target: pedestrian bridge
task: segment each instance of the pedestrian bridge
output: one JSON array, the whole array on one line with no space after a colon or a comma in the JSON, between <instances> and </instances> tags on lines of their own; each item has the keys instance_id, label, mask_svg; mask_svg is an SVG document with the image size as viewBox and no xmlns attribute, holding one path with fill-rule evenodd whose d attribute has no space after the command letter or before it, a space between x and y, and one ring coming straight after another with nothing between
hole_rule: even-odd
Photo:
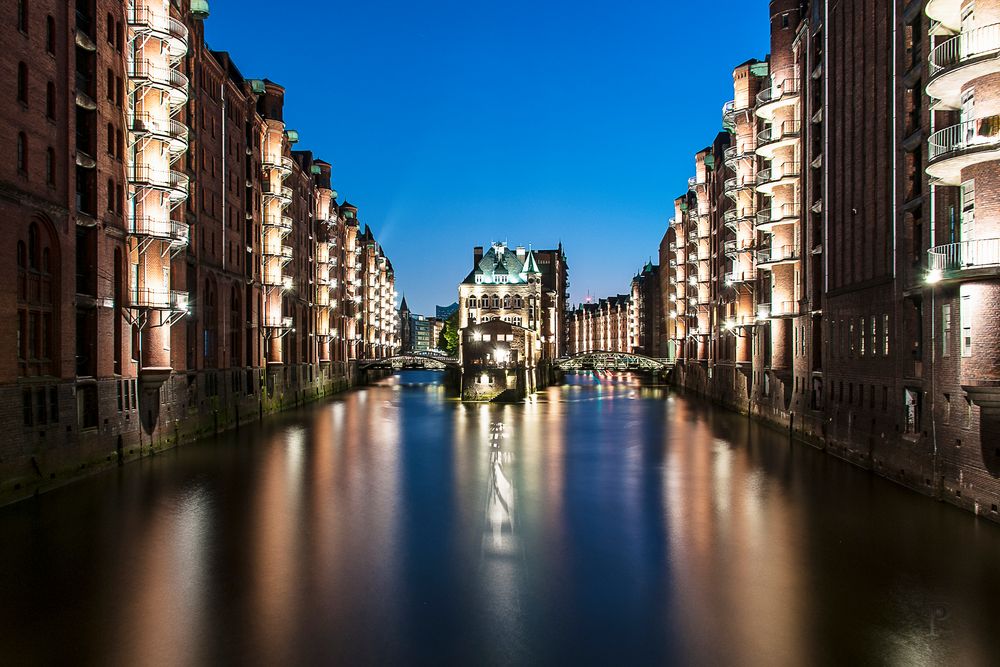
<instances>
[{"instance_id":1,"label":"pedestrian bridge","mask_svg":"<svg viewBox=\"0 0 1000 667\"><path fill-rule=\"evenodd\" d=\"M666 359L657 359L638 354L616 352L592 351L558 359L554 362L556 367L564 371L594 370L601 371L655 371L668 370L673 367L673 361Z\"/></svg>"},{"instance_id":2,"label":"pedestrian bridge","mask_svg":"<svg viewBox=\"0 0 1000 667\"><path fill-rule=\"evenodd\" d=\"M426 352L412 352L379 359L359 360L358 365L359 370L373 370L377 369L398 370L410 368L442 370L450 368L458 369L460 365L457 359L443 355Z\"/></svg>"}]
</instances>

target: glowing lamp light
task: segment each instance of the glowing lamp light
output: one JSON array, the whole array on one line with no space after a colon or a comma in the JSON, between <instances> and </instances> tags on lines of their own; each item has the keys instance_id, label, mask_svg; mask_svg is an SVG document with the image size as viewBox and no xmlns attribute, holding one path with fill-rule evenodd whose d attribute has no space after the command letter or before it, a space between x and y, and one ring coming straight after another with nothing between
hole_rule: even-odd
<instances>
[{"instance_id":1,"label":"glowing lamp light","mask_svg":"<svg viewBox=\"0 0 1000 667\"><path fill-rule=\"evenodd\" d=\"M737 324L735 319L729 319L725 321L725 326L728 331L732 331L736 329Z\"/></svg>"},{"instance_id":2,"label":"glowing lamp light","mask_svg":"<svg viewBox=\"0 0 1000 667\"><path fill-rule=\"evenodd\" d=\"M673 310L671 310L669 315L672 319L677 317L677 311Z\"/></svg>"},{"instance_id":3,"label":"glowing lamp light","mask_svg":"<svg viewBox=\"0 0 1000 667\"><path fill-rule=\"evenodd\" d=\"M939 269L932 269L928 274L925 281L929 284L935 284L939 282L942 278L942 271Z\"/></svg>"}]
</instances>

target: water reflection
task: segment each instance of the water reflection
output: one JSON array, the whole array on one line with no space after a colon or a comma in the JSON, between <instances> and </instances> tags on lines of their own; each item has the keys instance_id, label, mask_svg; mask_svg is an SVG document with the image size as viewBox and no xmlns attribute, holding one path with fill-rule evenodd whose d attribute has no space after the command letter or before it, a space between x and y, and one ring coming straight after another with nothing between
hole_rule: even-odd
<instances>
[{"instance_id":1,"label":"water reflection","mask_svg":"<svg viewBox=\"0 0 1000 667\"><path fill-rule=\"evenodd\" d=\"M749 422L620 373L571 376L566 386L547 389L523 405L465 405L447 399L435 373L411 373L210 443L196 444L0 511L0 664L51 663L157 664L414 662L496 664L552 662L765 664L852 663L997 663L996 620L1000 615L1000 529L890 485Z\"/></svg>"}]
</instances>

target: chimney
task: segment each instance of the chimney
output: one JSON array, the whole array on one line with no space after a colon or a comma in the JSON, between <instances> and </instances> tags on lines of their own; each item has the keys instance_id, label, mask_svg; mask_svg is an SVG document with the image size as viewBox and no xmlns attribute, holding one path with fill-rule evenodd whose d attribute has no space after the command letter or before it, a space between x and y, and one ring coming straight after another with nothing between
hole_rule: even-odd
<instances>
[{"instance_id":1,"label":"chimney","mask_svg":"<svg viewBox=\"0 0 1000 667\"><path fill-rule=\"evenodd\" d=\"M478 266L484 255L484 251L482 246L475 246L474 249L474 268Z\"/></svg>"}]
</instances>

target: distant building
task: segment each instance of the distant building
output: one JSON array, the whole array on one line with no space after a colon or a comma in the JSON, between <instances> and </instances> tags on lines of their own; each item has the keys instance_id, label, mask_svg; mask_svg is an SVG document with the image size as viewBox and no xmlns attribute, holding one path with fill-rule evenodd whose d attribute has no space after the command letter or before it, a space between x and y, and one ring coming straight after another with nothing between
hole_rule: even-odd
<instances>
[{"instance_id":1,"label":"distant building","mask_svg":"<svg viewBox=\"0 0 1000 667\"><path fill-rule=\"evenodd\" d=\"M554 359L562 348L565 317L565 260L561 248L556 251L542 251L550 268L551 279L548 286L536 257L537 253L521 246L511 249L504 243L495 243L484 253L483 247L475 247L473 269L459 287L460 357L468 373L471 364L476 366L476 378L463 379L463 394L481 399L487 394L497 397L511 389L530 394L538 384L534 370L543 362ZM493 389L480 388L471 393L464 390L483 378L489 379ZM509 325L502 332L493 325L486 334L480 325L498 320ZM479 345L480 336L492 338L486 342L502 342L494 347ZM511 354L510 342L523 346L515 356ZM469 341L476 341L474 357L465 358L474 350L465 344ZM483 369L494 369L496 374L483 373Z\"/></svg>"},{"instance_id":2,"label":"distant building","mask_svg":"<svg viewBox=\"0 0 1000 667\"><path fill-rule=\"evenodd\" d=\"M406 352L425 352L435 348L437 339L433 336L435 318L428 318L422 315L412 313L409 308L404 296L399 309L401 351Z\"/></svg>"},{"instance_id":3,"label":"distant building","mask_svg":"<svg viewBox=\"0 0 1000 667\"><path fill-rule=\"evenodd\" d=\"M457 302L451 304L446 306L436 306L436 311L435 318L442 321L446 320L458 311L459 305Z\"/></svg>"}]
</instances>

